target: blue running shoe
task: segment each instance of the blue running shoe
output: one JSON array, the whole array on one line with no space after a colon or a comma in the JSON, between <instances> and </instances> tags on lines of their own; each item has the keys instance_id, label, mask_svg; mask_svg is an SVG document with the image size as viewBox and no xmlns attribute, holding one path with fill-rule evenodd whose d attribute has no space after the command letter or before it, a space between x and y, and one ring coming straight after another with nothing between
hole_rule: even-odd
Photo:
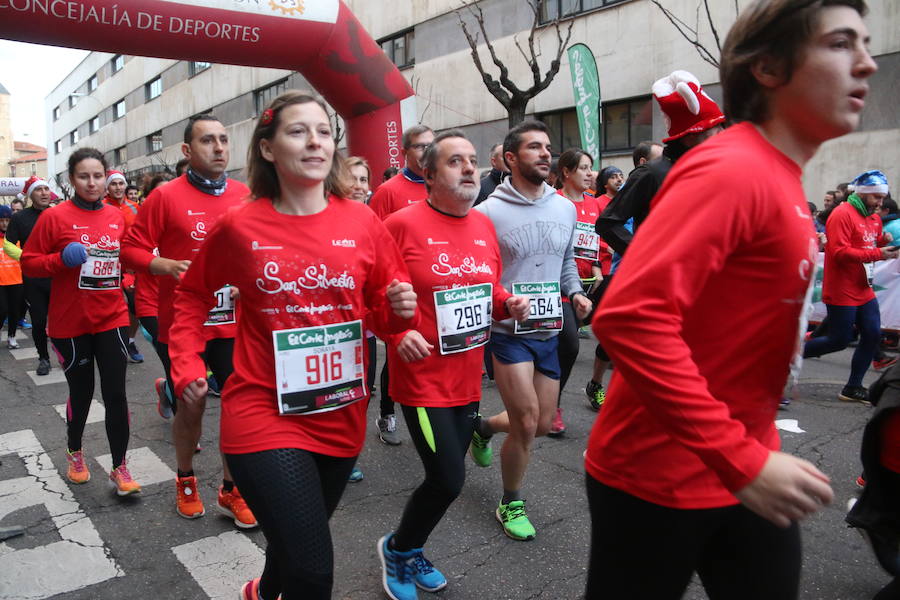
<instances>
[{"instance_id":1,"label":"blue running shoe","mask_svg":"<svg viewBox=\"0 0 900 600\"><path fill-rule=\"evenodd\" d=\"M127 345L128 353L128 358L130 362L135 363L141 363L145 360L143 356L138 350L135 343L132 341Z\"/></svg>"},{"instance_id":2,"label":"blue running shoe","mask_svg":"<svg viewBox=\"0 0 900 600\"><path fill-rule=\"evenodd\" d=\"M438 570L433 565L424 555L422 548L412 550L415 554L414 559L414 563L416 570L413 576L415 585L421 589L430 592L436 592L446 587L448 583L446 577Z\"/></svg>"},{"instance_id":3,"label":"blue running shoe","mask_svg":"<svg viewBox=\"0 0 900 600\"><path fill-rule=\"evenodd\" d=\"M364 478L363 472L358 468L354 467L351 472L348 478L348 482L354 483L362 481Z\"/></svg>"},{"instance_id":4,"label":"blue running shoe","mask_svg":"<svg viewBox=\"0 0 900 600\"><path fill-rule=\"evenodd\" d=\"M382 580L385 593L391 600L418 600L416 585L413 578L417 574L416 557L417 551L400 552L391 550L388 543L394 534L389 534L384 536L378 541L377 548L382 565Z\"/></svg>"},{"instance_id":5,"label":"blue running shoe","mask_svg":"<svg viewBox=\"0 0 900 600\"><path fill-rule=\"evenodd\" d=\"M32 329L32 325L24 318L23 318L18 321L18 328L25 330L30 329Z\"/></svg>"}]
</instances>

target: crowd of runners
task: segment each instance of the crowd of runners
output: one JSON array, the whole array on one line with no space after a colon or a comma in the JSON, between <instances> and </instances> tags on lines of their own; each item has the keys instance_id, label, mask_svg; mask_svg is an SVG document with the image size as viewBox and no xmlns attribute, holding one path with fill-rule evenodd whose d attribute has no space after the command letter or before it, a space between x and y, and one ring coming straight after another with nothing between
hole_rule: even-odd
<instances>
[{"instance_id":1,"label":"crowd of runners","mask_svg":"<svg viewBox=\"0 0 900 600\"><path fill-rule=\"evenodd\" d=\"M475 147L463 132L416 125L402 133L404 168L370 192L375 175L362 157L340 157L323 100L309 93L291 90L274 99L259 116L250 140L246 184L226 176L231 142L223 124L211 114L194 117L184 130L182 172L173 181L158 176L141 195L95 148L78 148L67 160L73 197L52 207L49 182L34 178L25 187L27 207L0 207L5 254L0 262L0 318L6 318L10 349L27 304L42 377L51 370L51 346L68 383L66 477L76 485L92 479L81 442L98 372L112 462L109 480L119 496L142 489L128 469L129 416L125 380L127 361L143 361L134 338L143 328L163 366L156 383L159 417L171 420L177 471L172 506L186 520L206 514L193 464L208 394L221 393L222 476L215 507L241 528L261 527L267 542L265 568L239 590L243 600L330 598L334 563L329 521L347 484L365 476L356 461L365 440L367 404L376 391L376 339L385 343L376 433L385 444L399 445L397 405L425 474L377 545L384 591L393 600L410 600L448 586L447 578L426 556L429 536L464 488L467 460L488 468L499 448L500 485L494 516L507 537L525 542L540 537L526 511L526 495L539 502L549 491L526 493L526 476L535 437L565 435L561 392L566 385L583 386L589 405L599 412L584 456L592 531L587 598L672 599L680 597L696 572L711 599L797 598L801 552L798 522L833 500L828 477L809 462L781 452L773 418L788 398L802 359L843 349L859 336L842 401L878 401L861 383L870 363L884 369L897 361L883 353L879 306L872 287L873 264L900 253L891 229L898 212L886 177L875 165L829 195L820 214L806 202L800 174L821 143L855 129L875 64L868 52L863 1L757 1L745 7L723 45L721 110L692 74L678 70L654 82L651 91L667 121L668 137L636 146L629 175L612 166L593 172L595 158L581 148L555 149L543 122L522 121L490 150L490 169L481 181ZM848 520L880 541L886 569L897 575L897 508L900 504L900 395L893 391L870 426L863 497ZM824 251L823 297L828 317L813 330L807 322L819 250ZM588 328L597 339L590 380L568 381ZM479 410L484 377L495 380L505 411L488 415Z\"/></svg>"}]
</instances>

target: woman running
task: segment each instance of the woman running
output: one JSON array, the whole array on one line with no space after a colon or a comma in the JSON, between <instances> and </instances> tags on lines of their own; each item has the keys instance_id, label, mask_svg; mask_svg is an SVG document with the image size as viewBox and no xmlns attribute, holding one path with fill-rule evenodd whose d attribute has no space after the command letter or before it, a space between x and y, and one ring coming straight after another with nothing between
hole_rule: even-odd
<instances>
[{"instance_id":1,"label":"woman running","mask_svg":"<svg viewBox=\"0 0 900 600\"><path fill-rule=\"evenodd\" d=\"M243 599L330 599L333 580L333 553L328 521L338 503L363 443L367 392L365 382L365 323L385 335L415 326L415 296L396 244L371 209L345 198L351 186L342 161L335 159L335 143L323 101L307 93L290 91L274 99L258 120L249 146L248 173L253 200L224 214L208 234L175 294L176 319L169 333L172 376L177 395L186 402L200 402L207 391L202 330L216 291L228 283L240 289L244 308L238 315L233 374L222 393L221 446L238 487L258 520L268 542L264 574L242 586Z\"/></svg>"},{"instance_id":2,"label":"woman running","mask_svg":"<svg viewBox=\"0 0 900 600\"><path fill-rule=\"evenodd\" d=\"M66 419L68 432L67 477L72 483L80 484L89 481L90 473L82 451L82 437L95 389L94 363L99 370L101 391L106 414L105 422L112 458L112 470L109 477L119 496L137 493L141 488L128 471L125 460L130 431L125 389L128 313L120 287L121 268L119 262L120 239L124 232L124 221L121 212L102 201L105 192L107 163L101 152L93 148L79 148L68 159L69 180L74 189L73 198L45 212L37 222L21 257L22 272L29 277L51 277L51 289L48 319L48 332L65 374L69 388Z\"/></svg>"}]
</instances>

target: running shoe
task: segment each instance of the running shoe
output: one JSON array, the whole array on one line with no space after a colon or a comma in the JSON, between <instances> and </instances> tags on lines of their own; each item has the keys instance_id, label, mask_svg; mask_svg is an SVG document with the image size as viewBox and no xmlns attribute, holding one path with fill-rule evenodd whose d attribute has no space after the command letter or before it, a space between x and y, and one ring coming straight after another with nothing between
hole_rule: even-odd
<instances>
[{"instance_id":1,"label":"running shoe","mask_svg":"<svg viewBox=\"0 0 900 600\"><path fill-rule=\"evenodd\" d=\"M177 500L176 510L178 514L185 518L192 519L201 517L205 514L205 510L197 488L197 479L193 476L176 478Z\"/></svg>"},{"instance_id":2,"label":"running shoe","mask_svg":"<svg viewBox=\"0 0 900 600\"><path fill-rule=\"evenodd\" d=\"M865 387L857 386L849 386L844 386L844 387L838 397L841 400L847 402L857 402L869 405L867 394L867 390Z\"/></svg>"},{"instance_id":3,"label":"running shoe","mask_svg":"<svg viewBox=\"0 0 900 600\"><path fill-rule=\"evenodd\" d=\"M388 597L394 600L417 600L416 584L414 578L417 573L416 559L416 551L401 552L390 550L389 541L393 534L388 534L379 539L377 546L378 553L382 566L382 581L384 590Z\"/></svg>"},{"instance_id":4,"label":"running shoe","mask_svg":"<svg viewBox=\"0 0 900 600\"><path fill-rule=\"evenodd\" d=\"M357 467L354 467L351 472L348 478L348 482L354 483L362 481L364 478L363 472Z\"/></svg>"},{"instance_id":5,"label":"running shoe","mask_svg":"<svg viewBox=\"0 0 900 600\"><path fill-rule=\"evenodd\" d=\"M167 420L171 418L174 414L171 402L168 396L167 385L167 380L164 378L157 378L155 381L155 389L158 395L157 410L160 417Z\"/></svg>"},{"instance_id":6,"label":"running shoe","mask_svg":"<svg viewBox=\"0 0 900 600\"><path fill-rule=\"evenodd\" d=\"M242 600L260 600L259 592L260 578L256 578L247 582L242 586L239 598Z\"/></svg>"},{"instance_id":7,"label":"running shoe","mask_svg":"<svg viewBox=\"0 0 900 600\"><path fill-rule=\"evenodd\" d=\"M220 397L220 387L214 375L210 372L208 372L207 375L208 395L215 397Z\"/></svg>"},{"instance_id":8,"label":"running shoe","mask_svg":"<svg viewBox=\"0 0 900 600\"><path fill-rule=\"evenodd\" d=\"M590 380L585 389L585 393L589 400L590 406L594 411L599 411L605 401L605 391L601 383Z\"/></svg>"},{"instance_id":9,"label":"running shoe","mask_svg":"<svg viewBox=\"0 0 900 600\"><path fill-rule=\"evenodd\" d=\"M779 405L778 409L781 410L785 410L789 407L791 403L790 399L784 396L783 395L779 401Z\"/></svg>"},{"instance_id":10,"label":"running shoe","mask_svg":"<svg viewBox=\"0 0 900 600\"><path fill-rule=\"evenodd\" d=\"M45 376L49 374L51 367L49 359L45 358L40 358L36 372L37 376Z\"/></svg>"},{"instance_id":11,"label":"running shoe","mask_svg":"<svg viewBox=\"0 0 900 600\"><path fill-rule=\"evenodd\" d=\"M562 417L562 412L560 407L558 407L550 428L547 434L549 437L558 438L562 437L565 433L566 427Z\"/></svg>"},{"instance_id":12,"label":"running shoe","mask_svg":"<svg viewBox=\"0 0 900 600\"><path fill-rule=\"evenodd\" d=\"M505 534L510 538L521 541L526 541L533 540L536 534L535 530L527 516L525 509L525 501L521 500L512 501L507 504L500 503L495 513L497 519L503 527Z\"/></svg>"},{"instance_id":13,"label":"running shoe","mask_svg":"<svg viewBox=\"0 0 900 600\"><path fill-rule=\"evenodd\" d=\"M866 484L866 483L865 479L863 475L861 475L857 477L856 481L856 485L860 488L864 488Z\"/></svg>"},{"instance_id":14,"label":"running shoe","mask_svg":"<svg viewBox=\"0 0 900 600\"><path fill-rule=\"evenodd\" d=\"M492 462L492 450L490 444L490 437L484 438L476 429L473 432L469 450L473 460L479 467L490 467Z\"/></svg>"},{"instance_id":15,"label":"running shoe","mask_svg":"<svg viewBox=\"0 0 900 600\"><path fill-rule=\"evenodd\" d=\"M396 446L402 444L397 431L396 415L390 414L384 417L380 417L376 419L376 423L379 433L379 438L384 444Z\"/></svg>"},{"instance_id":16,"label":"running shoe","mask_svg":"<svg viewBox=\"0 0 900 600\"><path fill-rule=\"evenodd\" d=\"M130 341L127 348L128 350L128 357L130 362L135 363L140 363L144 362L144 357L138 350L134 341L131 342Z\"/></svg>"},{"instance_id":17,"label":"running shoe","mask_svg":"<svg viewBox=\"0 0 900 600\"><path fill-rule=\"evenodd\" d=\"M256 527L258 524L256 519L252 512L247 505L236 486L229 492L225 492L221 485L218 492L218 499L217 506L219 511L224 515L232 519L234 523L238 528L245 529Z\"/></svg>"},{"instance_id":18,"label":"running shoe","mask_svg":"<svg viewBox=\"0 0 900 600\"><path fill-rule=\"evenodd\" d=\"M90 472L84 460L83 452L79 450L74 452L67 451L66 456L68 465L67 474L67 478L71 483L78 484L87 483L90 479Z\"/></svg>"},{"instance_id":19,"label":"running shoe","mask_svg":"<svg viewBox=\"0 0 900 600\"><path fill-rule=\"evenodd\" d=\"M28 322L25 318L23 318L18 321L18 327L21 329L25 330L32 329L32 324Z\"/></svg>"},{"instance_id":20,"label":"running shoe","mask_svg":"<svg viewBox=\"0 0 900 600\"><path fill-rule=\"evenodd\" d=\"M110 473L109 477L111 485L116 489L117 496L125 496L141 492L141 487L132 477L128 470L125 461Z\"/></svg>"},{"instance_id":21,"label":"running shoe","mask_svg":"<svg viewBox=\"0 0 900 600\"><path fill-rule=\"evenodd\" d=\"M19 345L18 342L15 337L9 337L7 343L8 349L12 350L15 349L19 349Z\"/></svg>"},{"instance_id":22,"label":"running shoe","mask_svg":"<svg viewBox=\"0 0 900 600\"><path fill-rule=\"evenodd\" d=\"M872 363L873 369L878 370L882 370L887 368L895 364L898 360L898 356L889 356L885 355L880 359L875 359Z\"/></svg>"},{"instance_id":23,"label":"running shoe","mask_svg":"<svg viewBox=\"0 0 900 600\"><path fill-rule=\"evenodd\" d=\"M448 582L445 576L438 570L434 566L424 555L423 548L413 549L415 570L413 577L415 585L421 589L428 592L436 592L446 587Z\"/></svg>"}]
</instances>

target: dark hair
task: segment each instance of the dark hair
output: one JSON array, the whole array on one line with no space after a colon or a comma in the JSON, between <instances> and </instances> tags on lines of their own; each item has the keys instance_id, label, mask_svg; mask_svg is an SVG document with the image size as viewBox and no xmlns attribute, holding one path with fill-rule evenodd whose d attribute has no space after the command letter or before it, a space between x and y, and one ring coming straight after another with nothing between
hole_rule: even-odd
<instances>
[{"instance_id":1,"label":"dark hair","mask_svg":"<svg viewBox=\"0 0 900 600\"><path fill-rule=\"evenodd\" d=\"M437 147L438 143L446 139L453 138L461 138L468 141L467 136L461 130L453 129L441 133L435 137L433 141L425 151L422 157L419 161L419 167L425 171L433 172L436 167L438 151Z\"/></svg>"},{"instance_id":2,"label":"dark hair","mask_svg":"<svg viewBox=\"0 0 900 600\"><path fill-rule=\"evenodd\" d=\"M835 191L837 190L829 190L824 193L827 195L831 195L834 197L837 192Z\"/></svg>"},{"instance_id":3,"label":"dark hair","mask_svg":"<svg viewBox=\"0 0 900 600\"><path fill-rule=\"evenodd\" d=\"M854 9L863 17L867 11L865 0L756 0L743 9L728 33L722 49L720 67L720 79L723 91L723 105L726 116L733 122L748 121L758 123L768 118L769 109L767 91L756 78L751 69L760 61L767 58L773 61L784 83L789 82L807 44L823 8L831 6L844 6Z\"/></svg>"},{"instance_id":4,"label":"dark hair","mask_svg":"<svg viewBox=\"0 0 900 600\"><path fill-rule=\"evenodd\" d=\"M402 139L402 145L405 150L410 148L412 143L412 138L420 135L424 133L433 131L430 127L420 124L409 127L403 132Z\"/></svg>"},{"instance_id":5,"label":"dark hair","mask_svg":"<svg viewBox=\"0 0 900 600\"><path fill-rule=\"evenodd\" d=\"M383 173L383 182L394 177L399 173L399 169L396 167L387 167Z\"/></svg>"},{"instance_id":6,"label":"dark hair","mask_svg":"<svg viewBox=\"0 0 900 600\"><path fill-rule=\"evenodd\" d=\"M516 154L522 142L522 138L523 134L532 131L537 131L545 133L549 136L549 129L543 122L534 120L526 120L509 130L504 140L503 145L504 163L505 161L505 154L509 152Z\"/></svg>"},{"instance_id":7,"label":"dark hair","mask_svg":"<svg viewBox=\"0 0 900 600\"><path fill-rule=\"evenodd\" d=\"M102 165L104 173L109 169L107 161L103 154L98 149L89 147L77 148L69 157L68 162L68 173L70 177L74 175L76 166L84 160L91 159L97 159Z\"/></svg>"},{"instance_id":8,"label":"dark hair","mask_svg":"<svg viewBox=\"0 0 900 600\"><path fill-rule=\"evenodd\" d=\"M127 185L125 190L126 194L126 196L128 192L132 190L138 191L140 194L140 190L136 185L130 184L128 185Z\"/></svg>"},{"instance_id":9,"label":"dark hair","mask_svg":"<svg viewBox=\"0 0 900 600\"><path fill-rule=\"evenodd\" d=\"M184 130L183 141L186 144L190 144L193 138L193 131L195 123L202 121L212 121L222 123L219 119L211 114L202 114L200 115L196 115L190 118Z\"/></svg>"},{"instance_id":10,"label":"dark hair","mask_svg":"<svg viewBox=\"0 0 900 600\"><path fill-rule=\"evenodd\" d=\"M176 163L175 168L175 175L178 176L182 175L186 170L189 164L189 159L185 157L181 159Z\"/></svg>"},{"instance_id":11,"label":"dark hair","mask_svg":"<svg viewBox=\"0 0 900 600\"><path fill-rule=\"evenodd\" d=\"M616 174L624 174L619 168L613 165L609 165L601 170L598 175L597 182L598 194L602 188L604 190L609 179Z\"/></svg>"},{"instance_id":12,"label":"dark hair","mask_svg":"<svg viewBox=\"0 0 900 600\"><path fill-rule=\"evenodd\" d=\"M808 208L811 215L816 215L818 211L818 208L816 204L810 201L808 201Z\"/></svg>"},{"instance_id":13,"label":"dark hair","mask_svg":"<svg viewBox=\"0 0 900 600\"><path fill-rule=\"evenodd\" d=\"M558 183L563 182L565 178L564 174L564 170L573 171L577 169L583 156L587 156L593 165L593 158L590 154L583 150L578 148L570 148L563 152L559 157L557 161L557 169Z\"/></svg>"},{"instance_id":14,"label":"dark hair","mask_svg":"<svg viewBox=\"0 0 900 600\"><path fill-rule=\"evenodd\" d=\"M147 198L153 190L161 184L169 181L174 178L168 173L158 173L151 178L147 183L144 189L143 193L143 197Z\"/></svg>"},{"instance_id":15,"label":"dark hair","mask_svg":"<svg viewBox=\"0 0 900 600\"><path fill-rule=\"evenodd\" d=\"M271 114L272 118L265 124L262 119L257 120L250 142L247 161L248 183L253 197L277 198L280 192L280 185L274 165L262 156L260 143L263 139L270 140L275 136L281 121L281 112L288 106L311 103L318 104L327 115L326 103L319 97L310 92L290 90L272 100L263 114ZM351 178L343 160L335 148L330 170L324 182L326 192L342 197L347 197L351 189Z\"/></svg>"},{"instance_id":16,"label":"dark hair","mask_svg":"<svg viewBox=\"0 0 900 600\"><path fill-rule=\"evenodd\" d=\"M884 197L881 203L882 208L887 209L888 214L897 214L900 210L896 201L889 194Z\"/></svg>"},{"instance_id":17,"label":"dark hair","mask_svg":"<svg viewBox=\"0 0 900 600\"><path fill-rule=\"evenodd\" d=\"M12 206L14 204L22 204L23 208L25 204L25 201L21 199L17 198L15 198L10 202L10 206Z\"/></svg>"},{"instance_id":18,"label":"dark hair","mask_svg":"<svg viewBox=\"0 0 900 600\"><path fill-rule=\"evenodd\" d=\"M636 167L640 165L640 159L649 160L652 149L655 146L663 146L659 143L651 140L640 142L635 148L632 155L633 161L633 165Z\"/></svg>"}]
</instances>

